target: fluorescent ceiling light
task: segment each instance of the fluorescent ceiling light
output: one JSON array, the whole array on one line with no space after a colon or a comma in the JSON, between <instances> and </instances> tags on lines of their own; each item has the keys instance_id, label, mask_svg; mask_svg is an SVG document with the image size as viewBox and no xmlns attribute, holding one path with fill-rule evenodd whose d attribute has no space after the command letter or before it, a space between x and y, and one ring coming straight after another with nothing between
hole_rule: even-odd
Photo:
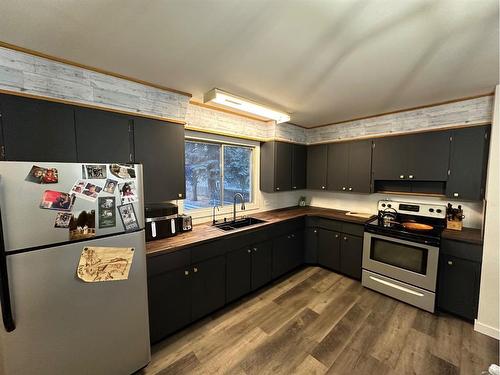
<instances>
[{"instance_id":1,"label":"fluorescent ceiling light","mask_svg":"<svg viewBox=\"0 0 500 375\"><path fill-rule=\"evenodd\" d=\"M204 103L211 102L236 109L256 115L267 119L274 120L278 123L288 122L291 118L287 113L274 110L254 102L228 93L215 88L204 95Z\"/></svg>"}]
</instances>

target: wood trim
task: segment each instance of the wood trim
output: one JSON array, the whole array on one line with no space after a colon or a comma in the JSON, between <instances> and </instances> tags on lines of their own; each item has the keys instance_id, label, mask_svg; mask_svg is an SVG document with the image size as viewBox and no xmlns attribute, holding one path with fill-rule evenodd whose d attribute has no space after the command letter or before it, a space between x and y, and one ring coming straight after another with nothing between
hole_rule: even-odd
<instances>
[{"instance_id":1,"label":"wood trim","mask_svg":"<svg viewBox=\"0 0 500 375\"><path fill-rule=\"evenodd\" d=\"M368 135L350 138L346 138L340 139L323 141L314 143L307 143L307 145L314 145L346 142L358 140L384 138L396 136L401 136L415 134L434 132L464 128L474 127L477 126L490 125L492 121L480 121L482 122L467 123L457 124L432 128L418 130L412 131L407 131L388 133L383 133L372 135Z\"/></svg>"},{"instance_id":2,"label":"wood trim","mask_svg":"<svg viewBox=\"0 0 500 375\"><path fill-rule=\"evenodd\" d=\"M199 132L201 133L217 135L247 140L254 141L262 142L266 142L274 140L275 139L269 138L263 138L240 135L226 132L217 131L206 129L186 125L185 128L187 130Z\"/></svg>"},{"instance_id":3,"label":"wood trim","mask_svg":"<svg viewBox=\"0 0 500 375\"><path fill-rule=\"evenodd\" d=\"M128 115L132 115L138 117L148 118L181 125L185 125L185 121L181 120L146 114L138 112L129 111L116 109L102 106L89 104L63 99L42 96L21 92L12 91L0 89L0 94L5 94L35 99L64 104L87 108L96 109L116 113Z\"/></svg>"},{"instance_id":4,"label":"wood trim","mask_svg":"<svg viewBox=\"0 0 500 375\"><path fill-rule=\"evenodd\" d=\"M66 64L88 70L107 75L141 84L163 90L168 91L192 98L192 94L164 86L128 76L103 69L79 63L69 60L44 53L30 49L11 44L6 42L0 41L0 47L2 47L33 55L54 61Z\"/></svg>"},{"instance_id":5,"label":"wood trim","mask_svg":"<svg viewBox=\"0 0 500 375\"><path fill-rule=\"evenodd\" d=\"M312 129L341 124L349 122L357 121L367 119L393 114L427 108L448 104L454 103L462 101L470 100L482 97L493 96L494 92L482 94L472 96L459 98L441 102L425 105L407 108L378 114L361 117L354 118L326 124L319 125L307 128L305 129Z\"/></svg>"},{"instance_id":6,"label":"wood trim","mask_svg":"<svg viewBox=\"0 0 500 375\"><path fill-rule=\"evenodd\" d=\"M197 106L230 114L253 120L258 121L265 123L269 123L273 121L271 120L265 120L262 118L255 116L245 114L235 111L228 109L223 108L208 104L199 102L195 100L191 99L189 102L190 106L191 104Z\"/></svg>"}]
</instances>

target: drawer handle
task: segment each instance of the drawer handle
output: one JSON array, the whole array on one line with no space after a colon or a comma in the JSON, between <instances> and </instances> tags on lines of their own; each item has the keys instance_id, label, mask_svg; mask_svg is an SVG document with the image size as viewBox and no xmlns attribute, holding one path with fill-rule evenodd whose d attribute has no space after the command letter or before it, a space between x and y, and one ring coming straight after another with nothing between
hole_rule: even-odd
<instances>
[{"instance_id":1,"label":"drawer handle","mask_svg":"<svg viewBox=\"0 0 500 375\"><path fill-rule=\"evenodd\" d=\"M251 249L248 249L247 252L250 253L251 253Z\"/></svg>"},{"instance_id":2,"label":"drawer handle","mask_svg":"<svg viewBox=\"0 0 500 375\"><path fill-rule=\"evenodd\" d=\"M447 264L451 266L452 264L453 266L453 261L449 260L448 260Z\"/></svg>"},{"instance_id":3,"label":"drawer handle","mask_svg":"<svg viewBox=\"0 0 500 375\"><path fill-rule=\"evenodd\" d=\"M187 270L185 270L184 273L187 277L189 275L189 271Z\"/></svg>"},{"instance_id":4,"label":"drawer handle","mask_svg":"<svg viewBox=\"0 0 500 375\"><path fill-rule=\"evenodd\" d=\"M337 234L336 233L335 238L339 238L339 235Z\"/></svg>"},{"instance_id":5,"label":"drawer handle","mask_svg":"<svg viewBox=\"0 0 500 375\"><path fill-rule=\"evenodd\" d=\"M194 267L193 271L196 273L197 271L198 273L198 268Z\"/></svg>"},{"instance_id":6,"label":"drawer handle","mask_svg":"<svg viewBox=\"0 0 500 375\"><path fill-rule=\"evenodd\" d=\"M382 284L405 292L411 294L421 297L425 296L424 295L424 294L417 292L401 286L397 285L381 279L371 276L369 276L369 278L377 282Z\"/></svg>"},{"instance_id":7,"label":"drawer handle","mask_svg":"<svg viewBox=\"0 0 500 375\"><path fill-rule=\"evenodd\" d=\"M256 252L258 250L255 246L255 248L253 248L254 252Z\"/></svg>"}]
</instances>

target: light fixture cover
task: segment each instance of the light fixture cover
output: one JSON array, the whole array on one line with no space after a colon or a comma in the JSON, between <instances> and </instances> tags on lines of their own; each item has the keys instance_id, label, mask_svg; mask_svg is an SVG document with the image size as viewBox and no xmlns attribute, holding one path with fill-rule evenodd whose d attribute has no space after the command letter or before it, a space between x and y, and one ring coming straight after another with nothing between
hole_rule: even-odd
<instances>
[{"instance_id":1,"label":"light fixture cover","mask_svg":"<svg viewBox=\"0 0 500 375\"><path fill-rule=\"evenodd\" d=\"M220 90L220 89L215 88L204 94L204 103L211 102L236 109L256 115L267 119L274 120L278 123L288 122L290 120L290 116L284 112L274 110L254 102Z\"/></svg>"}]
</instances>

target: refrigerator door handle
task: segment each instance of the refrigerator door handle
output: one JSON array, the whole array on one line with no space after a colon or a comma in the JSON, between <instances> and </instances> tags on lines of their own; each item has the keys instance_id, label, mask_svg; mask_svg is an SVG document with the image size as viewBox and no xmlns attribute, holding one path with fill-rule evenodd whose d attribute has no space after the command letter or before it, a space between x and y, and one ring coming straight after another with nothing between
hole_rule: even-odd
<instances>
[{"instance_id":1,"label":"refrigerator door handle","mask_svg":"<svg viewBox=\"0 0 500 375\"><path fill-rule=\"evenodd\" d=\"M8 274L7 265L7 258L4 241L3 232L3 228L1 214L1 207L0 210L0 301L2 313L3 323L6 331L9 332L13 331L16 328L13 317L12 310L10 295Z\"/></svg>"}]
</instances>

